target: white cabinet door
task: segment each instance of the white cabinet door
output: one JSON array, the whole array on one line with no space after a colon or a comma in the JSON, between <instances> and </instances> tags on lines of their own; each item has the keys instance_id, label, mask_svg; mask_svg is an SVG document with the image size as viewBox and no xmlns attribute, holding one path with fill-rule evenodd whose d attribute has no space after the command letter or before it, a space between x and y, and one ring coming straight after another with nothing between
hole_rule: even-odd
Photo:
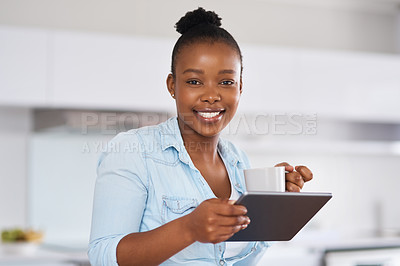
<instances>
[{"instance_id":1,"label":"white cabinet door","mask_svg":"<svg viewBox=\"0 0 400 266\"><path fill-rule=\"evenodd\" d=\"M243 112L268 113L297 113L310 114L341 119L351 119L373 121L400 121L400 56L359 53L303 50L297 49L282 49L263 47L255 47L249 46L243 48L244 62L244 71L243 75L244 81L243 93L239 110Z\"/></svg>"},{"instance_id":2,"label":"white cabinet door","mask_svg":"<svg viewBox=\"0 0 400 266\"><path fill-rule=\"evenodd\" d=\"M174 109L174 103L167 91L165 81L170 69L170 59L173 43L163 39L140 38L83 33L57 32L54 37L54 89L52 101L54 105L59 106L91 108L103 108L124 109L144 111L162 111Z\"/></svg>"},{"instance_id":3,"label":"white cabinet door","mask_svg":"<svg viewBox=\"0 0 400 266\"><path fill-rule=\"evenodd\" d=\"M243 64L244 68L243 75L243 89L239 111L244 112L249 112L261 114L270 113L298 111L297 106L297 99L300 92L296 89L296 85L293 78L294 72L294 52L289 49L268 48L260 46L243 46Z\"/></svg>"},{"instance_id":4,"label":"white cabinet door","mask_svg":"<svg viewBox=\"0 0 400 266\"><path fill-rule=\"evenodd\" d=\"M400 57L368 54L321 52L313 52L309 51L298 54L297 63L298 67L296 71L297 89L302 92L302 96L299 100L307 104L302 106L307 110L316 112L327 116L346 119L375 120L395 120L400 121Z\"/></svg>"},{"instance_id":5,"label":"white cabinet door","mask_svg":"<svg viewBox=\"0 0 400 266\"><path fill-rule=\"evenodd\" d=\"M45 104L46 97L47 75L47 51L48 37L45 31L32 29L22 29L15 27L0 26L0 105L14 105L35 106Z\"/></svg>"}]
</instances>

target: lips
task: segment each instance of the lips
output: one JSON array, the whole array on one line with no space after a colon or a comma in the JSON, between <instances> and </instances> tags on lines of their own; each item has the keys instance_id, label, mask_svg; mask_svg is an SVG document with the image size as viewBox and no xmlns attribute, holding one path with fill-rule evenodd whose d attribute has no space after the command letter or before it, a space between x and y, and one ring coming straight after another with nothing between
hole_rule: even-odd
<instances>
[{"instance_id":1,"label":"lips","mask_svg":"<svg viewBox=\"0 0 400 266\"><path fill-rule=\"evenodd\" d=\"M221 113L222 112L198 112L199 115L205 118L211 118L215 117Z\"/></svg>"},{"instance_id":2,"label":"lips","mask_svg":"<svg viewBox=\"0 0 400 266\"><path fill-rule=\"evenodd\" d=\"M226 110L222 109L218 108L219 109L210 109L194 110L194 112L202 121L209 122L215 122L219 121L222 117L225 111Z\"/></svg>"}]
</instances>

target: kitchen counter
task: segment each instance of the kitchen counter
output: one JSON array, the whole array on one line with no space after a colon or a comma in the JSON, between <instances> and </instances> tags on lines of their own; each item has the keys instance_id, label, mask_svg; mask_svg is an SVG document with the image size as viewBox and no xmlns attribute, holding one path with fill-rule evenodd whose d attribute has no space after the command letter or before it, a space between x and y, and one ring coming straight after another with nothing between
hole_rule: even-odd
<instances>
[{"instance_id":1,"label":"kitchen counter","mask_svg":"<svg viewBox=\"0 0 400 266\"><path fill-rule=\"evenodd\" d=\"M382 265L400 265L400 238L370 238L348 239L338 239L318 231L318 236L303 233L300 237L288 242L275 242L267 251L258 264L258 266L268 265L281 266L321 266L324 259L328 266L335 266L356 265L353 261L360 261L365 262L388 261L393 264L379 264ZM85 249L73 249L62 247L43 245L32 255L15 255L2 253L0 244L0 266L90 266ZM370 261L362 261L366 259Z\"/></svg>"},{"instance_id":2,"label":"kitchen counter","mask_svg":"<svg viewBox=\"0 0 400 266\"><path fill-rule=\"evenodd\" d=\"M267 251L257 265L260 266L268 265L281 266L320 266L325 264L327 266L343 266L352 265L370 265L376 265L370 263L375 263L379 262L381 266L392 265L400 265L400 237L384 238L371 238L341 239L319 232L320 236L316 236L312 234L302 234L300 237L288 242L275 242Z\"/></svg>"},{"instance_id":3,"label":"kitchen counter","mask_svg":"<svg viewBox=\"0 0 400 266\"><path fill-rule=\"evenodd\" d=\"M24 254L6 254L2 244L0 244L0 266L90 266L88 258L85 250L73 250L64 248L44 246L41 246L36 250L30 254L22 255Z\"/></svg>"}]
</instances>

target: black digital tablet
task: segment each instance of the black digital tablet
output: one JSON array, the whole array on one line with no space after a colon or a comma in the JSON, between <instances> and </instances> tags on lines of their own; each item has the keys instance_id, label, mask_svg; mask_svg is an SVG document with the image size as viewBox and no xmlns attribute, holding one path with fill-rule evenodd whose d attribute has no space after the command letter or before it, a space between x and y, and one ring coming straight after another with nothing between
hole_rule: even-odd
<instances>
[{"instance_id":1,"label":"black digital tablet","mask_svg":"<svg viewBox=\"0 0 400 266\"><path fill-rule=\"evenodd\" d=\"M245 205L248 211L247 214L251 221L247 228L238 232L226 241L287 241L292 239L312 218L332 197L332 193L298 192L245 192L234 204Z\"/></svg>"}]
</instances>

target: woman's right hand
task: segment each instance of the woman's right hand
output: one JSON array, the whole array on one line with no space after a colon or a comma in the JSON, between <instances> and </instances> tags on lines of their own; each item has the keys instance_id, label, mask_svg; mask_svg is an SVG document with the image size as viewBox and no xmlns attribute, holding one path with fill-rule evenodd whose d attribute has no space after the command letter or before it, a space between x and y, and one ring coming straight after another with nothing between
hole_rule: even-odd
<instances>
[{"instance_id":1,"label":"woman's right hand","mask_svg":"<svg viewBox=\"0 0 400 266\"><path fill-rule=\"evenodd\" d=\"M226 199L213 198L202 202L194 211L186 216L187 223L186 224L191 236L194 241L198 241L204 243L218 243L227 240L237 232L243 229L245 229L250 222L250 219L246 216L247 210L244 206L238 205L233 205L234 201L230 201Z\"/></svg>"}]
</instances>

